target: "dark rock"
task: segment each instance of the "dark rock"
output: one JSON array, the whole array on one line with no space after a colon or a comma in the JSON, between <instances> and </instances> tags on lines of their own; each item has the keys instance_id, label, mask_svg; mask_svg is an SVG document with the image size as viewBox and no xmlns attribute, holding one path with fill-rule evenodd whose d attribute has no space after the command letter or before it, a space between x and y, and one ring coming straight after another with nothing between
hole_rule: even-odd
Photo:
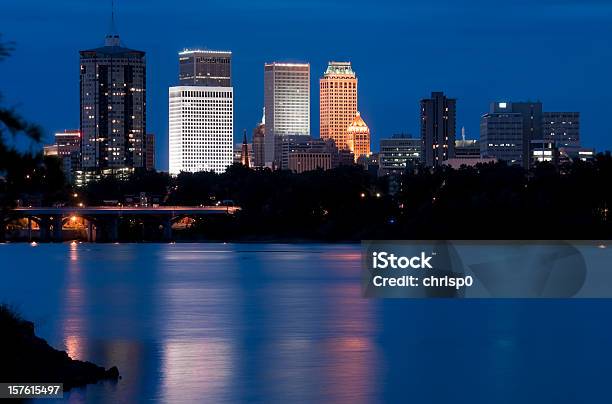
<instances>
[{"instance_id":1,"label":"dark rock","mask_svg":"<svg viewBox=\"0 0 612 404\"><path fill-rule=\"evenodd\" d=\"M64 390L97 382L103 380L119 380L119 372L117 368L113 367L107 370L92 363L71 359L65 351L60 351L53 348L44 340L36 336L33 323L23 320L7 307L0 304L0 359L0 381L5 382L29 382L64 383Z\"/></svg>"}]
</instances>

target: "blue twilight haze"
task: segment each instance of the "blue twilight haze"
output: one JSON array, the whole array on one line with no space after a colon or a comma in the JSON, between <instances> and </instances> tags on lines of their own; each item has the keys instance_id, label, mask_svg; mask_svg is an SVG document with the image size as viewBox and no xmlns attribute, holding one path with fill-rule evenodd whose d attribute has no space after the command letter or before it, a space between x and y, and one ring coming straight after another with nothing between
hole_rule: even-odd
<instances>
[{"instance_id":1,"label":"blue twilight haze","mask_svg":"<svg viewBox=\"0 0 612 404\"><path fill-rule=\"evenodd\" d=\"M147 52L148 131L157 134L157 168L167 169L168 87L176 83L178 74L177 52L186 47L233 50L233 84L235 88L235 141L239 141L243 128L250 133L260 118L263 105L263 63L271 61L305 61L311 63L312 135L319 136L318 80L330 60L351 60L359 79L359 108L372 131L372 149L378 150L379 139L401 131L419 135L418 100L434 91L442 91L458 100L457 127L465 126L469 137L478 137L480 116L488 110L489 102L497 100L542 100L546 111L580 111L582 145L602 150L611 148L612 121L608 117L608 99L612 89L609 73L612 60L612 3L604 0L510 0L502 3L482 0L449 1L442 0L429 4L412 0L316 0L206 1L118 0L116 5L117 27L124 45ZM5 103L18 108L27 118L42 125L49 141L54 131L79 127L79 50L100 46L110 27L110 0L3 0L0 10L0 32L5 40L14 41L16 49L13 56L0 63L0 87Z\"/></svg>"}]
</instances>

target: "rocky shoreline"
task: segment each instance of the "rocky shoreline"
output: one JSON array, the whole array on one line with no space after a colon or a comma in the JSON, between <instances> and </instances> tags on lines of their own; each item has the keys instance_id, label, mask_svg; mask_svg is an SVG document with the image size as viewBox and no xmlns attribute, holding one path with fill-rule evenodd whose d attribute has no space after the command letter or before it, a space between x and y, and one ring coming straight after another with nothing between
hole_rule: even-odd
<instances>
[{"instance_id":1,"label":"rocky shoreline","mask_svg":"<svg viewBox=\"0 0 612 404\"><path fill-rule=\"evenodd\" d=\"M0 359L0 382L18 382L63 383L65 391L72 388L94 383L104 380L112 380L117 381L120 377L118 369L114 367L106 369L92 363L71 359L66 352L54 349L43 339L36 336L33 323L22 319L12 310L4 305L0 305Z\"/></svg>"}]
</instances>

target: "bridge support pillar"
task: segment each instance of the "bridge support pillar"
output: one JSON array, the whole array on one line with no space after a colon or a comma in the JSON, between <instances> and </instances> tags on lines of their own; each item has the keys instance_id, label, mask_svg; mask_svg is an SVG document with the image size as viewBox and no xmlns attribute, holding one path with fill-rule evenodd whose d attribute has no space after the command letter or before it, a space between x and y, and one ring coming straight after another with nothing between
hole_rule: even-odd
<instances>
[{"instance_id":1,"label":"bridge support pillar","mask_svg":"<svg viewBox=\"0 0 612 404\"><path fill-rule=\"evenodd\" d=\"M28 241L31 242L32 240L32 221L31 217L29 217L27 218L28 226Z\"/></svg>"},{"instance_id":2,"label":"bridge support pillar","mask_svg":"<svg viewBox=\"0 0 612 404\"><path fill-rule=\"evenodd\" d=\"M166 242L172 241L172 219L173 218L169 217L168 218L164 218L163 223L163 237L164 241L168 241Z\"/></svg>"},{"instance_id":3,"label":"bridge support pillar","mask_svg":"<svg viewBox=\"0 0 612 404\"><path fill-rule=\"evenodd\" d=\"M87 234L87 241L90 242L95 242L96 240L96 238L94 232L95 231L93 223L90 221L88 221Z\"/></svg>"},{"instance_id":4,"label":"bridge support pillar","mask_svg":"<svg viewBox=\"0 0 612 404\"><path fill-rule=\"evenodd\" d=\"M50 217L46 216L42 216L39 224L40 240L42 242L46 242L50 241L51 223Z\"/></svg>"},{"instance_id":5,"label":"bridge support pillar","mask_svg":"<svg viewBox=\"0 0 612 404\"><path fill-rule=\"evenodd\" d=\"M60 216L55 216L57 217L53 217L52 223L53 227L53 234L52 236L53 242L60 242L60 244L63 240L62 233L62 219L64 219Z\"/></svg>"},{"instance_id":6,"label":"bridge support pillar","mask_svg":"<svg viewBox=\"0 0 612 404\"><path fill-rule=\"evenodd\" d=\"M109 220L109 238L111 242L116 242L118 239L118 225L119 219L114 217Z\"/></svg>"}]
</instances>

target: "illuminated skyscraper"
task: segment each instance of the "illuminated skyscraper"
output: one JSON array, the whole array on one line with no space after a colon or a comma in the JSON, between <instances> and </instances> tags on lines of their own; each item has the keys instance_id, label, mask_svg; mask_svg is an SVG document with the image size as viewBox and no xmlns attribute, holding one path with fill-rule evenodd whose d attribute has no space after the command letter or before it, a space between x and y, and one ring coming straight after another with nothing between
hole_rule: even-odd
<instances>
[{"instance_id":1,"label":"illuminated skyscraper","mask_svg":"<svg viewBox=\"0 0 612 404\"><path fill-rule=\"evenodd\" d=\"M275 160L274 152L275 148L275 141L278 136L289 135L310 135L310 64L282 63L265 63L264 72L264 96L266 129L265 134L265 159L267 164L272 164Z\"/></svg>"},{"instance_id":2,"label":"illuminated skyscraper","mask_svg":"<svg viewBox=\"0 0 612 404\"><path fill-rule=\"evenodd\" d=\"M370 131L367 125L361 117L360 113L358 111L352 122L348 127L346 131L346 136L349 150L354 154L355 161L357 161L359 157L364 156L368 157L371 155L370 142Z\"/></svg>"},{"instance_id":3,"label":"illuminated skyscraper","mask_svg":"<svg viewBox=\"0 0 612 404\"><path fill-rule=\"evenodd\" d=\"M422 155L423 163L428 167L432 167L441 165L443 161L454 158L455 138L456 120L456 100L448 98L441 92L433 92L430 99L421 99L421 127Z\"/></svg>"},{"instance_id":4,"label":"illuminated skyscraper","mask_svg":"<svg viewBox=\"0 0 612 404\"><path fill-rule=\"evenodd\" d=\"M333 139L339 149L349 149L349 140L347 137L347 129L354 119L357 114L357 93L358 81L356 75L353 71L350 62L330 62L326 71L320 81L320 135L321 139Z\"/></svg>"},{"instance_id":5,"label":"illuminated skyscraper","mask_svg":"<svg viewBox=\"0 0 612 404\"><path fill-rule=\"evenodd\" d=\"M189 84L169 88L169 170L174 176L182 171L192 172L205 171L223 172L233 163L233 87L231 87L231 52L223 51L184 51L179 53L179 82ZM187 73L192 72L192 77Z\"/></svg>"},{"instance_id":6,"label":"illuminated skyscraper","mask_svg":"<svg viewBox=\"0 0 612 404\"><path fill-rule=\"evenodd\" d=\"M115 174L146 166L146 75L145 52L122 47L118 34L107 35L104 47L80 51L80 130L82 137L81 148L82 170Z\"/></svg>"},{"instance_id":7,"label":"illuminated skyscraper","mask_svg":"<svg viewBox=\"0 0 612 404\"><path fill-rule=\"evenodd\" d=\"M179 53L179 81L180 85L189 86L197 86L201 85L208 86L231 87L231 61L232 53L228 51L200 50L191 50L187 49Z\"/></svg>"}]
</instances>

